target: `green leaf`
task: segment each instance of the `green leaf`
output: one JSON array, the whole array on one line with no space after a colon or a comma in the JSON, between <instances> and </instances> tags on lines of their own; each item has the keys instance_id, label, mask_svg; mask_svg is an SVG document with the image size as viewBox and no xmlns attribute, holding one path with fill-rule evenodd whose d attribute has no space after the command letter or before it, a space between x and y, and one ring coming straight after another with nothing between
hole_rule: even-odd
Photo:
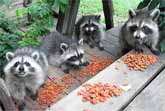
<instances>
[{"instance_id":1,"label":"green leaf","mask_svg":"<svg viewBox=\"0 0 165 111\"><path fill-rule=\"evenodd\" d=\"M12 0L0 0L0 5L4 5L9 6L10 5Z\"/></svg>"},{"instance_id":2,"label":"green leaf","mask_svg":"<svg viewBox=\"0 0 165 111\"><path fill-rule=\"evenodd\" d=\"M60 4L67 5L69 4L69 0L59 0Z\"/></svg>"},{"instance_id":3,"label":"green leaf","mask_svg":"<svg viewBox=\"0 0 165 111\"><path fill-rule=\"evenodd\" d=\"M19 8L21 9L17 9L16 12L17 17L22 17L27 13L27 9L25 8Z\"/></svg>"}]
</instances>

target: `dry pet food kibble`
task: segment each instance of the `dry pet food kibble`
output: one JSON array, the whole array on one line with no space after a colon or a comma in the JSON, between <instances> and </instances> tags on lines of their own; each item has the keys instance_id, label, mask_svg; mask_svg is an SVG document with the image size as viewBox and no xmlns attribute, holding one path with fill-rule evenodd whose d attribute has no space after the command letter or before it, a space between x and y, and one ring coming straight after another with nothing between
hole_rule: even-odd
<instances>
[{"instance_id":1,"label":"dry pet food kibble","mask_svg":"<svg viewBox=\"0 0 165 111\"><path fill-rule=\"evenodd\" d=\"M155 63L158 59L158 57L154 55L148 55L141 53L130 53L122 57L122 61L123 60L126 65L127 63L127 67L128 66L130 70L138 70L143 71L150 65Z\"/></svg>"},{"instance_id":2,"label":"dry pet food kibble","mask_svg":"<svg viewBox=\"0 0 165 111\"><path fill-rule=\"evenodd\" d=\"M39 90L39 92L37 100L39 104L46 107L49 106L54 103L56 99L60 99L60 95L63 91L64 90L63 87L55 83L49 81L45 83L44 87Z\"/></svg>"},{"instance_id":3,"label":"dry pet food kibble","mask_svg":"<svg viewBox=\"0 0 165 111\"><path fill-rule=\"evenodd\" d=\"M104 83L106 84L101 83L97 83L95 84L86 84L82 86L85 88L85 89L78 92L78 96L82 96L83 98L83 102L89 101L90 103L95 104L106 101L109 98L115 96L120 96L122 92L122 91L118 86L109 84L110 83Z\"/></svg>"},{"instance_id":4,"label":"dry pet food kibble","mask_svg":"<svg viewBox=\"0 0 165 111\"><path fill-rule=\"evenodd\" d=\"M83 69L72 74L66 74L59 78L53 79L54 78L50 78L51 81L46 82L44 86L44 87L39 90L38 98L37 100L39 104L46 107L49 106L54 103L61 98L61 94L66 93L65 91L74 85L76 81L75 80L75 79L79 79L81 83L81 84L85 82L85 78L93 76L106 67L112 63L112 60L109 58L105 57L101 57L93 56L90 61L90 64L86 67Z\"/></svg>"}]
</instances>

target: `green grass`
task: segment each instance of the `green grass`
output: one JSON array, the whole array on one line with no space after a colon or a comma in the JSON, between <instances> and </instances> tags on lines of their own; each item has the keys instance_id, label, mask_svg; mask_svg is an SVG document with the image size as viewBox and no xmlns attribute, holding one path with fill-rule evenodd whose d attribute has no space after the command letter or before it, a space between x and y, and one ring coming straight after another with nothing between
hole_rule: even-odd
<instances>
[{"instance_id":1,"label":"green grass","mask_svg":"<svg viewBox=\"0 0 165 111\"><path fill-rule=\"evenodd\" d=\"M128 10L131 8L136 8L138 4L141 1L139 0L113 0L113 4L115 12L114 13L114 21L115 25L119 24L123 22L127 19L128 15ZM99 14L103 15L102 2L102 0L81 0L80 5L80 10L79 10L81 15L94 14ZM102 22L104 22L104 18L102 16Z\"/></svg>"}]
</instances>

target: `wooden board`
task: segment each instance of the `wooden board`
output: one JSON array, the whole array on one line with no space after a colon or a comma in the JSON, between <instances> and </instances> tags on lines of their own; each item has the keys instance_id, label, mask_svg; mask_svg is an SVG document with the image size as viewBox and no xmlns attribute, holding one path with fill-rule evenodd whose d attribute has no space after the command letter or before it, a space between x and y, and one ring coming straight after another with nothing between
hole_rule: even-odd
<instances>
[{"instance_id":1,"label":"wooden board","mask_svg":"<svg viewBox=\"0 0 165 111\"><path fill-rule=\"evenodd\" d=\"M81 86L72 92L67 96L55 104L50 107L47 111L83 111L83 109L90 109L94 111L119 111L123 110L123 109L145 86L147 84L155 77L164 66L164 64L160 61L164 61L165 59L165 55L161 55L160 59L158 62L151 66L143 72L137 71L128 71L128 69L127 67L120 59L112 64L112 65L108 67L104 70L88 81L86 83L106 82L110 82L110 83L119 85L123 83L123 81L128 81L132 86L131 90L127 92L123 92L122 96L120 96L116 98L114 97L107 100L106 102L95 105L93 105L88 102L86 103L82 102L82 98L78 96L77 97L78 90L79 92L82 88L82 86ZM118 65L120 66L119 70L117 70L115 69L116 65ZM127 71L127 74L124 74L125 71Z\"/></svg>"},{"instance_id":2,"label":"wooden board","mask_svg":"<svg viewBox=\"0 0 165 111\"><path fill-rule=\"evenodd\" d=\"M108 31L108 33L109 33L114 36L117 37L119 37L119 33L122 25L118 25L120 26L117 26Z\"/></svg>"},{"instance_id":3,"label":"wooden board","mask_svg":"<svg viewBox=\"0 0 165 111\"><path fill-rule=\"evenodd\" d=\"M132 101L124 111L165 111L165 68L145 89Z\"/></svg>"}]
</instances>

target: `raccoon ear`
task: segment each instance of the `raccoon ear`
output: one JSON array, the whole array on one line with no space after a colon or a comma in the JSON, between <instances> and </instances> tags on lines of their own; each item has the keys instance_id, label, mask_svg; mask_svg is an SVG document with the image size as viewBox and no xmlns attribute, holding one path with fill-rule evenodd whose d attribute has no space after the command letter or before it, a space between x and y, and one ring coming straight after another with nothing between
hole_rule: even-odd
<instances>
[{"instance_id":1,"label":"raccoon ear","mask_svg":"<svg viewBox=\"0 0 165 111\"><path fill-rule=\"evenodd\" d=\"M61 43L60 46L60 48L63 52L67 50L68 46L69 45L65 43Z\"/></svg>"},{"instance_id":2,"label":"raccoon ear","mask_svg":"<svg viewBox=\"0 0 165 111\"><path fill-rule=\"evenodd\" d=\"M12 58L13 60L14 55L15 54L11 52L7 52L6 55L7 62L8 60L9 62Z\"/></svg>"},{"instance_id":3,"label":"raccoon ear","mask_svg":"<svg viewBox=\"0 0 165 111\"><path fill-rule=\"evenodd\" d=\"M151 13L150 15L155 22L158 18L160 14L160 10L158 9L154 9Z\"/></svg>"},{"instance_id":4,"label":"raccoon ear","mask_svg":"<svg viewBox=\"0 0 165 111\"><path fill-rule=\"evenodd\" d=\"M78 42L79 45L83 45L83 41L84 42L82 37Z\"/></svg>"},{"instance_id":5,"label":"raccoon ear","mask_svg":"<svg viewBox=\"0 0 165 111\"><path fill-rule=\"evenodd\" d=\"M39 57L39 53L40 52L36 51L32 53L31 56L31 58L32 56L34 60L38 61L40 56Z\"/></svg>"},{"instance_id":6,"label":"raccoon ear","mask_svg":"<svg viewBox=\"0 0 165 111\"><path fill-rule=\"evenodd\" d=\"M136 16L136 14L135 10L131 9L129 9L129 17L132 18Z\"/></svg>"},{"instance_id":7,"label":"raccoon ear","mask_svg":"<svg viewBox=\"0 0 165 111\"><path fill-rule=\"evenodd\" d=\"M100 20L101 16L102 15L97 15L94 17L98 20Z\"/></svg>"}]
</instances>

